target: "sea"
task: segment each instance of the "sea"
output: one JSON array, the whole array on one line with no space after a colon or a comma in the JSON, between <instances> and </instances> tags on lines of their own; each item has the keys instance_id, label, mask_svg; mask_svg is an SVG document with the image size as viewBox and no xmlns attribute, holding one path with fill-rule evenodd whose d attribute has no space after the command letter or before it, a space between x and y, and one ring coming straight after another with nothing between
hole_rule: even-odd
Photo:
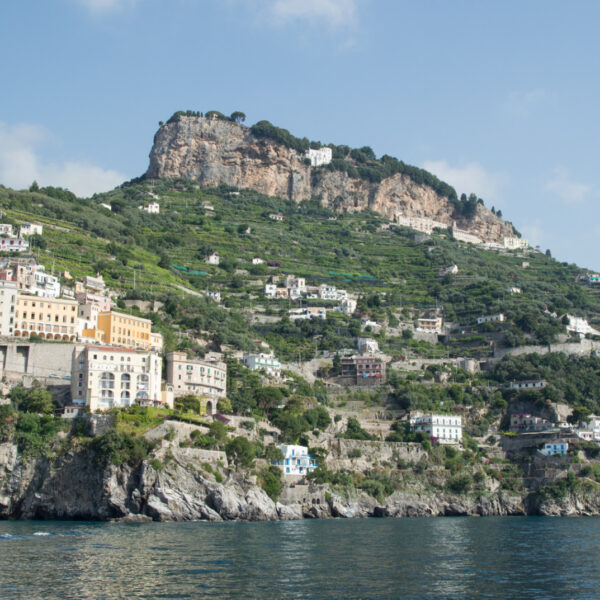
<instances>
[{"instance_id":1,"label":"sea","mask_svg":"<svg viewBox=\"0 0 600 600\"><path fill-rule=\"evenodd\" d=\"M571 518L515 517L483 518L432 518L339 520L315 520L251 523L244 522L128 523L29 521L0 521L0 599L29 599L222 599L502 599L563 600L600 598L600 517Z\"/></svg>"}]
</instances>

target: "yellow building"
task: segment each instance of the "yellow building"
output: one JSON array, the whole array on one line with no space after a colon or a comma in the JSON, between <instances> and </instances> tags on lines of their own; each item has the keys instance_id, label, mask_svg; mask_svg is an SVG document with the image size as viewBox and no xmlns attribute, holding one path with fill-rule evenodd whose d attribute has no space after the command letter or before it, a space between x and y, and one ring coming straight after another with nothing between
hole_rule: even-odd
<instances>
[{"instance_id":1,"label":"yellow building","mask_svg":"<svg viewBox=\"0 0 600 600\"><path fill-rule=\"evenodd\" d=\"M77 336L78 316L78 302L74 300L51 298L27 295L19 293L17 297L17 303L15 316L14 335L18 337L28 337L34 334L49 340L62 340L75 341Z\"/></svg>"},{"instance_id":2,"label":"yellow building","mask_svg":"<svg viewBox=\"0 0 600 600\"><path fill-rule=\"evenodd\" d=\"M97 329L104 332L104 343L134 349L151 350L151 320L126 314L111 311L99 313L97 321Z\"/></svg>"}]
</instances>

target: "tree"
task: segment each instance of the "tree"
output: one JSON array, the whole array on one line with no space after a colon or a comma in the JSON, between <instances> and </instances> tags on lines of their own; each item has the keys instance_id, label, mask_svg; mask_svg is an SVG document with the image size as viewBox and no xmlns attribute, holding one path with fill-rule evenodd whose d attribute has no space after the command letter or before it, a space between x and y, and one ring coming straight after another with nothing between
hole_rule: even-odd
<instances>
[{"instance_id":1,"label":"tree","mask_svg":"<svg viewBox=\"0 0 600 600\"><path fill-rule=\"evenodd\" d=\"M30 192L35 192L39 191L39 186L36 180L34 180L31 185L29 189Z\"/></svg>"},{"instance_id":2,"label":"tree","mask_svg":"<svg viewBox=\"0 0 600 600\"><path fill-rule=\"evenodd\" d=\"M168 269L170 266L170 261L168 255L167 255L163 253L160 257L158 264L158 266L164 269Z\"/></svg>"},{"instance_id":3,"label":"tree","mask_svg":"<svg viewBox=\"0 0 600 600\"><path fill-rule=\"evenodd\" d=\"M9 395L12 402L19 411L26 412L46 414L52 414L54 410L53 398L51 394L46 388L40 387L35 387L31 389L27 389L21 386L16 386L11 391Z\"/></svg>"},{"instance_id":4,"label":"tree","mask_svg":"<svg viewBox=\"0 0 600 600\"><path fill-rule=\"evenodd\" d=\"M230 115L230 119L234 122L239 123L245 122L246 118L246 116L243 112L239 111L235 111Z\"/></svg>"},{"instance_id":5,"label":"tree","mask_svg":"<svg viewBox=\"0 0 600 600\"><path fill-rule=\"evenodd\" d=\"M228 438L227 433L227 429L225 425L220 421L214 421L209 427L209 432L211 436L215 438L216 441L220 444L226 442Z\"/></svg>"},{"instance_id":6,"label":"tree","mask_svg":"<svg viewBox=\"0 0 600 600\"><path fill-rule=\"evenodd\" d=\"M201 409L201 405L200 400L197 396L191 395L186 395L179 398L175 401L175 408L184 412L194 412L200 415Z\"/></svg>"},{"instance_id":7,"label":"tree","mask_svg":"<svg viewBox=\"0 0 600 600\"><path fill-rule=\"evenodd\" d=\"M261 472L262 477L262 482L261 487L273 501L277 501L282 492L283 486L281 479L281 470L276 466L270 466Z\"/></svg>"},{"instance_id":8,"label":"tree","mask_svg":"<svg viewBox=\"0 0 600 600\"><path fill-rule=\"evenodd\" d=\"M496 212L496 216L499 218L502 218L502 212L501 210L497 210Z\"/></svg>"},{"instance_id":9,"label":"tree","mask_svg":"<svg viewBox=\"0 0 600 600\"><path fill-rule=\"evenodd\" d=\"M262 410L266 410L274 408L283 403L283 394L280 388L269 386L268 387L258 388L255 392L255 396L257 404Z\"/></svg>"},{"instance_id":10,"label":"tree","mask_svg":"<svg viewBox=\"0 0 600 600\"><path fill-rule=\"evenodd\" d=\"M225 449L228 458L234 462L234 463L243 467L250 468L253 464L256 453L254 445L246 438L242 436L238 436L228 442Z\"/></svg>"}]
</instances>

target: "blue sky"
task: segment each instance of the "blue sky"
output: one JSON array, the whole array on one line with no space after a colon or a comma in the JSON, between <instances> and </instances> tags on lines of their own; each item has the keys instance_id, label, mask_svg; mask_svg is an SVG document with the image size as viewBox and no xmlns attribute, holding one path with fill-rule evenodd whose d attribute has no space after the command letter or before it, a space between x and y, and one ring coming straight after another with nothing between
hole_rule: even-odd
<instances>
[{"instance_id":1,"label":"blue sky","mask_svg":"<svg viewBox=\"0 0 600 600\"><path fill-rule=\"evenodd\" d=\"M458 194L474 192L501 211L532 244L550 249L557 259L600 270L597 239L600 233L600 171L597 167L600 132L600 45L597 40L600 2L582 0L571 4L549 0L486 2L471 0L407 2L400 0L21 0L0 6L0 183L15 188L28 187L31 182L66 187L83 196L109 189L145 171L156 125L178 109L244 111L249 125L263 118L310 139L372 148L426 168L456 187Z\"/></svg>"}]
</instances>

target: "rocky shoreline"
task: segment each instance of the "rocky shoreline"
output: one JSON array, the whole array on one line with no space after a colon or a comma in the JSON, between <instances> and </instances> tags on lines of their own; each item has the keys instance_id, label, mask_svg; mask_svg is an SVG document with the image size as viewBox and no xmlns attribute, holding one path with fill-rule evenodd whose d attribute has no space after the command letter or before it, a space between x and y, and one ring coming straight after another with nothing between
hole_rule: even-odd
<instances>
[{"instance_id":1,"label":"rocky shoreline","mask_svg":"<svg viewBox=\"0 0 600 600\"><path fill-rule=\"evenodd\" d=\"M99 467L90 453L71 452L55 461L44 459L23 459L13 444L0 444L0 519L112 520L135 521L243 520L248 521L295 520L307 518L330 518L539 515L552 516L583 516L600 515L600 493L569 494L561 498L544 499L534 494L521 495L499 492L483 495L437 494L397 491L381 502L363 493L345 499L326 485L304 484L286 487L279 502L274 502L257 483L253 476L232 471L220 482L190 463L188 457L174 449L170 451L170 460L159 470L153 468L152 461L144 461L137 467Z\"/></svg>"}]
</instances>

